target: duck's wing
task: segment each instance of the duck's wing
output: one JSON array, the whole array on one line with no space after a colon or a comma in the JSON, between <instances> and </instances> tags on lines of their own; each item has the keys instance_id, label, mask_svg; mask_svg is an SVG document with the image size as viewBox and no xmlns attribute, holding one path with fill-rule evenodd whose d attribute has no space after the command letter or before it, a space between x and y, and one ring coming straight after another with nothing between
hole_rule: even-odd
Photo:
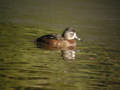
<instances>
[{"instance_id":1,"label":"duck's wing","mask_svg":"<svg viewBox=\"0 0 120 90\"><path fill-rule=\"evenodd\" d=\"M54 39L54 40L58 40L58 39L55 34L48 34L50 35L45 35L38 38L36 40L37 43L44 43L49 44L49 40Z\"/></svg>"},{"instance_id":2,"label":"duck's wing","mask_svg":"<svg viewBox=\"0 0 120 90\"><path fill-rule=\"evenodd\" d=\"M48 34L50 35L46 35L39 37L42 39L57 39L56 35L54 34Z\"/></svg>"},{"instance_id":3,"label":"duck's wing","mask_svg":"<svg viewBox=\"0 0 120 90\"><path fill-rule=\"evenodd\" d=\"M57 40L57 39L56 35L52 34L48 34L50 35L45 35L40 37L36 39L36 43L37 47L45 47L49 45L51 45L51 41L56 40Z\"/></svg>"},{"instance_id":4,"label":"duck's wing","mask_svg":"<svg viewBox=\"0 0 120 90\"><path fill-rule=\"evenodd\" d=\"M62 36L58 34L48 34L50 35L45 35L39 38L44 39L48 39L61 40L62 38Z\"/></svg>"}]
</instances>

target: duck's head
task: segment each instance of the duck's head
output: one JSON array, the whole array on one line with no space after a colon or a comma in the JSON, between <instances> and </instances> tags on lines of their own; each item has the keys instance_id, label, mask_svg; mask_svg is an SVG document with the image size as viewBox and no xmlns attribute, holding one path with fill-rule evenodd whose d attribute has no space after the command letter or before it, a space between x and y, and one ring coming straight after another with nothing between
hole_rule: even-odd
<instances>
[{"instance_id":1,"label":"duck's head","mask_svg":"<svg viewBox=\"0 0 120 90\"><path fill-rule=\"evenodd\" d=\"M77 35L75 29L72 27L68 27L70 28L66 28L63 33L62 36L63 37L68 40L77 39L77 40L81 40Z\"/></svg>"}]
</instances>

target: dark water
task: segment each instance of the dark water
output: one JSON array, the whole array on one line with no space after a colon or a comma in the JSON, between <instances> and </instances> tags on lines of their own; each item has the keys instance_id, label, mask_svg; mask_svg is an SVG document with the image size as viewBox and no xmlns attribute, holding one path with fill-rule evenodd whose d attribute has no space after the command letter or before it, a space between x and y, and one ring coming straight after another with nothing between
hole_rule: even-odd
<instances>
[{"instance_id":1,"label":"dark water","mask_svg":"<svg viewBox=\"0 0 120 90\"><path fill-rule=\"evenodd\" d=\"M1 0L0 3L0 90L119 90L120 88L120 4L119 0L63 0L5 0ZM34 41L37 38L42 35L50 33L62 33L64 29L69 26L72 26L76 28L79 36L83 39L83 42L77 42L76 59L74 60L63 60L61 56L61 51L56 51L44 50L36 48Z\"/></svg>"}]
</instances>

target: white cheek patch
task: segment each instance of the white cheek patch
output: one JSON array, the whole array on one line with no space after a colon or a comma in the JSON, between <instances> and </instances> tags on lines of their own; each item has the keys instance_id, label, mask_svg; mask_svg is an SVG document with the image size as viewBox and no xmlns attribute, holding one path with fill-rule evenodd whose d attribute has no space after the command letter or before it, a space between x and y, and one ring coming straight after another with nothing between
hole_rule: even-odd
<instances>
[{"instance_id":1,"label":"white cheek patch","mask_svg":"<svg viewBox=\"0 0 120 90\"><path fill-rule=\"evenodd\" d=\"M70 35L70 37L71 39L75 39L76 38L76 33L73 32L70 32L69 36ZM70 34L72 34L70 35ZM71 36L72 35L72 36Z\"/></svg>"},{"instance_id":2,"label":"white cheek patch","mask_svg":"<svg viewBox=\"0 0 120 90\"><path fill-rule=\"evenodd\" d=\"M71 32L70 32L65 35L69 38L67 39L75 39L80 40L79 36L78 38L76 34L77 33Z\"/></svg>"},{"instance_id":3,"label":"white cheek patch","mask_svg":"<svg viewBox=\"0 0 120 90\"><path fill-rule=\"evenodd\" d=\"M73 38L74 38L78 37L76 35L76 33L74 33Z\"/></svg>"}]
</instances>

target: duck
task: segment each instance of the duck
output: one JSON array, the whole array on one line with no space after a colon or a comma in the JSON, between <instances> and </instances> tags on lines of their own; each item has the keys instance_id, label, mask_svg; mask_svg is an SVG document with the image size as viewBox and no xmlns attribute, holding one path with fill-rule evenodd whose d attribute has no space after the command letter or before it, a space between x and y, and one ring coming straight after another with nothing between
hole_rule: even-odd
<instances>
[{"instance_id":1,"label":"duck","mask_svg":"<svg viewBox=\"0 0 120 90\"><path fill-rule=\"evenodd\" d=\"M75 48L76 46L76 40L81 40L77 35L76 31L73 27L69 27L65 29L61 35L59 34L52 34L44 35L38 38L37 37L36 43L37 41L37 46L38 48L51 49L61 49L62 50L67 49L71 49L71 50Z\"/></svg>"}]
</instances>

